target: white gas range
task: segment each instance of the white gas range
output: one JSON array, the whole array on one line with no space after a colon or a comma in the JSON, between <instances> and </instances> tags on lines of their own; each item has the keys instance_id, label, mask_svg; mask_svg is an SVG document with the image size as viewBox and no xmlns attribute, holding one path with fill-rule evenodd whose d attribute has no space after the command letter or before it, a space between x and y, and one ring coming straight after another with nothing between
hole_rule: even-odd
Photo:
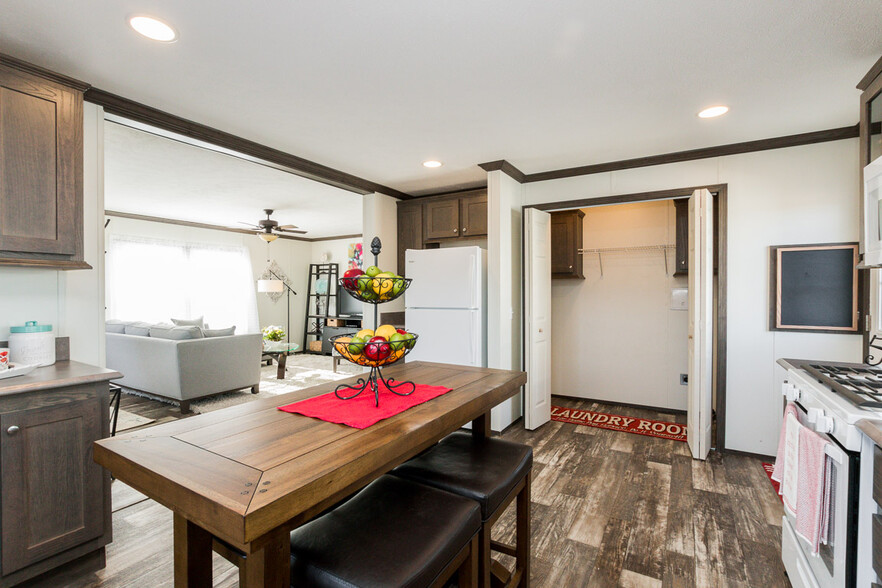
<instances>
[{"instance_id":1,"label":"white gas range","mask_svg":"<svg viewBox=\"0 0 882 588\"><path fill-rule=\"evenodd\" d=\"M850 588L856 586L869 586L874 578L866 578L867 561L872 555L871 543L864 539L865 532L859 533L858 516L860 499L872 496L872 488L865 488L861 483L861 453L865 438L855 424L861 419L882 418L882 369L860 364L783 359L777 362L789 371L781 391L787 400L796 404L801 422L832 441L827 452L831 460L833 483L833 500L829 544L821 546L819 556L812 556L808 543L795 534L793 517L785 514L782 527L782 558L794 588Z\"/></svg>"}]
</instances>

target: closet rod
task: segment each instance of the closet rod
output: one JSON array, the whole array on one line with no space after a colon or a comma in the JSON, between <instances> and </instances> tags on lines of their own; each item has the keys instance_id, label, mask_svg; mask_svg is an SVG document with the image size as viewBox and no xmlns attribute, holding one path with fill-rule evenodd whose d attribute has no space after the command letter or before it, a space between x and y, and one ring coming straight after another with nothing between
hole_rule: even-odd
<instances>
[{"instance_id":1,"label":"closet rod","mask_svg":"<svg viewBox=\"0 0 882 588\"><path fill-rule=\"evenodd\" d=\"M627 247L597 248L591 249L578 249L578 254L595 253L598 255L598 260L600 272L600 276L603 277L602 253L616 253L643 252L662 251L665 264L665 274L668 275L668 269L667 250L672 249L676 249L676 245L672 244L662 244L660 245L637 246Z\"/></svg>"}]
</instances>

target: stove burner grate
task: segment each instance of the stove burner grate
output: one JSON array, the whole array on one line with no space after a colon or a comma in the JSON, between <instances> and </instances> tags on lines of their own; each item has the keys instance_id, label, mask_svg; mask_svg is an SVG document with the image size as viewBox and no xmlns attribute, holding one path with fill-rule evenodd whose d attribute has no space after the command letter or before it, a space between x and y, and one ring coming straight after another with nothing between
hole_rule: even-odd
<instances>
[{"instance_id":1,"label":"stove burner grate","mask_svg":"<svg viewBox=\"0 0 882 588\"><path fill-rule=\"evenodd\" d=\"M869 409L877 409L882 408L882 369L867 367L853 367L840 365L818 364L806 364L801 367L817 378L819 382L826 385L858 407Z\"/></svg>"}]
</instances>

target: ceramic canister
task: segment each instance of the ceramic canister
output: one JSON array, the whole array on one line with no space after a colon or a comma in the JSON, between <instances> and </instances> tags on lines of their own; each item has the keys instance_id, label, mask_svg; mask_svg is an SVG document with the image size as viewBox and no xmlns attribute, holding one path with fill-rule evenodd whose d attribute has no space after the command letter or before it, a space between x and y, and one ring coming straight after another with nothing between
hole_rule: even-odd
<instances>
[{"instance_id":1,"label":"ceramic canister","mask_svg":"<svg viewBox=\"0 0 882 588\"><path fill-rule=\"evenodd\" d=\"M22 365L29 365L48 366L54 364L56 359L55 352L55 337L51 325L39 324L35 321L29 321L23 326L16 326L10 327L9 346L10 362Z\"/></svg>"}]
</instances>

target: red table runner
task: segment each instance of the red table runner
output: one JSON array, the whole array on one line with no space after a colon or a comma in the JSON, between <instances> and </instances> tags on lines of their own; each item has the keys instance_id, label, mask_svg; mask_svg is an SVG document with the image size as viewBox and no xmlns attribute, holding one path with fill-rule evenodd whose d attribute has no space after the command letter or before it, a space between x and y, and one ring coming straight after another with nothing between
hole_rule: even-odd
<instances>
[{"instance_id":1,"label":"red table runner","mask_svg":"<svg viewBox=\"0 0 882 588\"><path fill-rule=\"evenodd\" d=\"M380 421L405 411L410 408L449 392L451 389L446 387L417 384L414 392L407 396L400 396L391 392L381 380L380 384L379 406L375 406L374 395L369 388L356 397L348 400L340 400L333 392L280 407L277 409L291 413L295 413L329 422L343 424L360 429L364 429Z\"/></svg>"}]
</instances>

